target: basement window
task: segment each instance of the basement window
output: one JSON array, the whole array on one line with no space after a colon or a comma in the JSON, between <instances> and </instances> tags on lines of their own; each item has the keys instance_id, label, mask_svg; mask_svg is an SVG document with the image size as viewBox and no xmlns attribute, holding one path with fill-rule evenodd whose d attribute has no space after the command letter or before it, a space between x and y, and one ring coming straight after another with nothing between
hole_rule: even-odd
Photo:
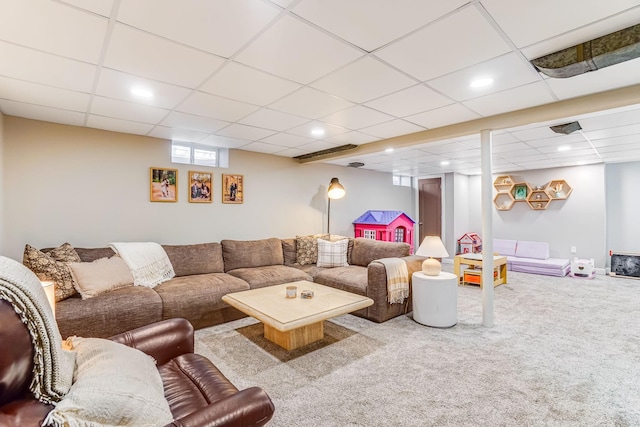
<instances>
[{"instance_id":1,"label":"basement window","mask_svg":"<svg viewBox=\"0 0 640 427\"><path fill-rule=\"evenodd\" d=\"M393 175L393 185L411 187L411 177L407 176Z\"/></svg>"},{"instance_id":2,"label":"basement window","mask_svg":"<svg viewBox=\"0 0 640 427\"><path fill-rule=\"evenodd\" d=\"M204 146L187 142L177 141L172 142L171 159L172 163L188 164L212 167L228 167L228 149L224 148Z\"/></svg>"}]
</instances>

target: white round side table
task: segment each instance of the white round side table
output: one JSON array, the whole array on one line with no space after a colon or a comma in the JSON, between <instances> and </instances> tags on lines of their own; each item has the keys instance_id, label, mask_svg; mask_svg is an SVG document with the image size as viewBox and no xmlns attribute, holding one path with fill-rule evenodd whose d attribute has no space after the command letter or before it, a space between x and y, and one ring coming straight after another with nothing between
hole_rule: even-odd
<instances>
[{"instance_id":1,"label":"white round side table","mask_svg":"<svg viewBox=\"0 0 640 427\"><path fill-rule=\"evenodd\" d=\"M457 301L458 277L454 274L446 272L442 272L437 276L430 276L420 272L415 272L412 276L413 319L417 322L432 327L446 328L454 326L457 322Z\"/></svg>"}]
</instances>

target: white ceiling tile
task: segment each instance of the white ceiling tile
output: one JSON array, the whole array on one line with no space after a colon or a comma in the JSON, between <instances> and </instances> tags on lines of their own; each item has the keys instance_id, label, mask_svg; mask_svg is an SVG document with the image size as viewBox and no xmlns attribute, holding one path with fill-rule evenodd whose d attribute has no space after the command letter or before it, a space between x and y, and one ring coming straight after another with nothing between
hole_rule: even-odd
<instances>
[{"instance_id":1,"label":"white ceiling tile","mask_svg":"<svg viewBox=\"0 0 640 427\"><path fill-rule=\"evenodd\" d=\"M503 54L510 50L508 45L479 12L475 7L466 7L453 15L446 17L400 41L381 49L375 55L423 81L429 80Z\"/></svg>"},{"instance_id":2,"label":"white ceiling tile","mask_svg":"<svg viewBox=\"0 0 640 427\"><path fill-rule=\"evenodd\" d=\"M566 99L588 94L605 91L613 88L633 85L638 83L638 75L640 75L640 58L639 58L569 78L559 79L548 79L547 82L554 93L561 99Z\"/></svg>"},{"instance_id":3,"label":"white ceiling tile","mask_svg":"<svg viewBox=\"0 0 640 427\"><path fill-rule=\"evenodd\" d=\"M87 121L87 126L89 127L124 133L132 134L145 135L152 129L153 125L131 121L108 117L93 115L89 115Z\"/></svg>"},{"instance_id":4,"label":"white ceiling tile","mask_svg":"<svg viewBox=\"0 0 640 427\"><path fill-rule=\"evenodd\" d=\"M98 63L107 28L108 19L55 2L46 0L21 0L17 1L3 2L0 18L0 39L8 40L21 45L94 64Z\"/></svg>"},{"instance_id":5,"label":"white ceiling tile","mask_svg":"<svg viewBox=\"0 0 640 427\"><path fill-rule=\"evenodd\" d=\"M257 140L273 135L275 131L256 127L243 125L239 124L232 124L216 132L216 136L217 135L239 139L252 140L250 141Z\"/></svg>"},{"instance_id":6,"label":"white ceiling tile","mask_svg":"<svg viewBox=\"0 0 640 427\"><path fill-rule=\"evenodd\" d=\"M200 92L195 92L184 102L177 108L178 111L193 114L199 116L208 117L232 122L240 119L259 109L259 107L244 103L239 102Z\"/></svg>"},{"instance_id":7,"label":"white ceiling tile","mask_svg":"<svg viewBox=\"0 0 640 427\"><path fill-rule=\"evenodd\" d=\"M392 2L381 0L354 0L346 2L342 0L306 0L299 3L293 8L293 12L309 21L370 52L452 11L466 3L469 0L441 1L409 0L396 0Z\"/></svg>"},{"instance_id":8,"label":"white ceiling tile","mask_svg":"<svg viewBox=\"0 0 640 427\"><path fill-rule=\"evenodd\" d=\"M102 116L143 123L156 123L162 120L169 112L168 110L155 107L140 105L98 96L93 98L90 110L91 115Z\"/></svg>"},{"instance_id":9,"label":"white ceiling tile","mask_svg":"<svg viewBox=\"0 0 640 427\"><path fill-rule=\"evenodd\" d=\"M491 94L467 101L462 103L472 110L484 116L489 116L554 102L554 98L552 97L544 83L538 82L496 93Z\"/></svg>"},{"instance_id":10,"label":"white ceiling tile","mask_svg":"<svg viewBox=\"0 0 640 427\"><path fill-rule=\"evenodd\" d=\"M252 142L242 147L243 150L251 151L256 152L268 154L273 154L278 152L283 151L284 147L270 144L262 142Z\"/></svg>"},{"instance_id":11,"label":"white ceiling tile","mask_svg":"<svg viewBox=\"0 0 640 427\"><path fill-rule=\"evenodd\" d=\"M350 131L345 128L327 123L317 121L313 121L300 126L286 132L288 133L305 137L312 137L312 131L319 128L325 131L324 138L326 138L343 133Z\"/></svg>"},{"instance_id":12,"label":"white ceiling tile","mask_svg":"<svg viewBox=\"0 0 640 427\"><path fill-rule=\"evenodd\" d=\"M223 64L224 59L130 27L120 24L115 24L104 62L104 66L117 70L156 80L172 83L179 86L194 88L199 85L218 68Z\"/></svg>"},{"instance_id":13,"label":"white ceiling tile","mask_svg":"<svg viewBox=\"0 0 640 427\"><path fill-rule=\"evenodd\" d=\"M275 4L281 6L279 7L285 8L287 7L295 1L293 0L268 0Z\"/></svg>"},{"instance_id":14,"label":"white ceiling tile","mask_svg":"<svg viewBox=\"0 0 640 427\"><path fill-rule=\"evenodd\" d=\"M555 0L521 0L516 2L508 0L482 0L483 5L511 40L519 47L524 47L588 24L639 5L637 0L615 0L590 2L586 8L583 0L566 0L559 2ZM518 16L527 18L521 19L513 18Z\"/></svg>"},{"instance_id":15,"label":"white ceiling tile","mask_svg":"<svg viewBox=\"0 0 640 427\"><path fill-rule=\"evenodd\" d=\"M211 145L209 146L235 149L240 148L249 144L251 141L233 138L216 135L211 135L203 139L198 142L200 144Z\"/></svg>"},{"instance_id":16,"label":"white ceiling tile","mask_svg":"<svg viewBox=\"0 0 640 427\"><path fill-rule=\"evenodd\" d=\"M353 102L360 103L392 93L415 84L414 80L373 58L365 57L315 82L311 86Z\"/></svg>"},{"instance_id":17,"label":"white ceiling tile","mask_svg":"<svg viewBox=\"0 0 640 427\"><path fill-rule=\"evenodd\" d=\"M387 121L393 120L393 117L384 113L379 112L364 106L357 105L357 106L331 114L322 118L322 121L346 128L356 130L367 127Z\"/></svg>"},{"instance_id":18,"label":"white ceiling tile","mask_svg":"<svg viewBox=\"0 0 640 427\"><path fill-rule=\"evenodd\" d=\"M300 150L302 149L294 148L289 148L275 153L273 154L284 157L291 157L291 158L306 154L313 151Z\"/></svg>"},{"instance_id":19,"label":"white ceiling tile","mask_svg":"<svg viewBox=\"0 0 640 427\"><path fill-rule=\"evenodd\" d=\"M86 93L76 92L13 79L0 76L0 98L55 108L82 112L86 112L89 103L90 95Z\"/></svg>"},{"instance_id":20,"label":"white ceiling tile","mask_svg":"<svg viewBox=\"0 0 640 427\"><path fill-rule=\"evenodd\" d=\"M278 15L279 9L260 0L219 0L215 1L181 0L178 8L175 2L164 0L137 0L133 2L121 2L118 15L119 21L150 32L227 58L231 56L247 43ZM188 25L176 25L177 22L188 23Z\"/></svg>"},{"instance_id":21,"label":"white ceiling tile","mask_svg":"<svg viewBox=\"0 0 640 427\"><path fill-rule=\"evenodd\" d=\"M530 146L523 142L511 142L513 143L497 145L493 145L492 149L493 153L497 154L510 152L517 151L534 150Z\"/></svg>"},{"instance_id":22,"label":"white ceiling tile","mask_svg":"<svg viewBox=\"0 0 640 427\"><path fill-rule=\"evenodd\" d=\"M271 108L292 114L315 119L353 106L354 104L340 98L306 87L270 105Z\"/></svg>"},{"instance_id":23,"label":"white ceiling tile","mask_svg":"<svg viewBox=\"0 0 640 427\"><path fill-rule=\"evenodd\" d=\"M234 62L229 62L210 79L200 87L202 91L236 100L259 105L266 105L279 99L301 87L301 85Z\"/></svg>"},{"instance_id":24,"label":"white ceiling tile","mask_svg":"<svg viewBox=\"0 0 640 427\"><path fill-rule=\"evenodd\" d=\"M78 126L84 126L85 114L75 111L71 111L19 102L4 99L0 99L0 109L4 114L31 119L64 124Z\"/></svg>"},{"instance_id":25,"label":"white ceiling tile","mask_svg":"<svg viewBox=\"0 0 640 427\"><path fill-rule=\"evenodd\" d=\"M327 138L324 138L325 141L334 144L342 145L349 144L355 144L357 145L364 144L379 140L380 138L359 132L353 131L352 132L348 132Z\"/></svg>"},{"instance_id":26,"label":"white ceiling tile","mask_svg":"<svg viewBox=\"0 0 640 427\"><path fill-rule=\"evenodd\" d=\"M182 129L174 127L156 126L149 132L149 136L176 141L198 142L209 135L208 133L204 133L185 129Z\"/></svg>"},{"instance_id":27,"label":"white ceiling tile","mask_svg":"<svg viewBox=\"0 0 640 427\"><path fill-rule=\"evenodd\" d=\"M632 135L628 135L610 138L594 140L592 142L595 147L599 149L603 147L611 147L624 145L628 146L633 144L637 145L637 148L640 148L640 134L636 134Z\"/></svg>"},{"instance_id":28,"label":"white ceiling tile","mask_svg":"<svg viewBox=\"0 0 640 427\"><path fill-rule=\"evenodd\" d=\"M0 58L11 58L11 60L0 60L0 75L66 89L90 93L97 67L89 64L17 46L0 41Z\"/></svg>"},{"instance_id":29,"label":"white ceiling tile","mask_svg":"<svg viewBox=\"0 0 640 427\"><path fill-rule=\"evenodd\" d=\"M296 116L278 111L263 108L253 113L238 122L247 125L255 126L278 131L284 131L291 128L296 127L308 122L309 119Z\"/></svg>"},{"instance_id":30,"label":"white ceiling tile","mask_svg":"<svg viewBox=\"0 0 640 427\"><path fill-rule=\"evenodd\" d=\"M529 62L525 60L517 53L510 53L429 81L428 85L447 96L458 101L463 101L502 91L541 80L538 73ZM480 88L470 87L473 81L480 78L490 78L494 80L493 84Z\"/></svg>"},{"instance_id":31,"label":"white ceiling tile","mask_svg":"<svg viewBox=\"0 0 640 427\"><path fill-rule=\"evenodd\" d=\"M426 129L413 123L397 119L399 120L394 120L368 127L362 128L361 132L381 138L389 138L413 133L425 130Z\"/></svg>"},{"instance_id":32,"label":"white ceiling tile","mask_svg":"<svg viewBox=\"0 0 640 427\"><path fill-rule=\"evenodd\" d=\"M85 0L59 0L62 2L73 5L77 7L82 8L97 14L107 17L109 17L113 6L113 0L93 0L89 2Z\"/></svg>"},{"instance_id":33,"label":"white ceiling tile","mask_svg":"<svg viewBox=\"0 0 640 427\"><path fill-rule=\"evenodd\" d=\"M625 126L615 127L594 131L584 131L585 134L595 145L597 141L606 140L613 138L621 136L632 135L640 135L640 123L635 125L631 125Z\"/></svg>"},{"instance_id":34,"label":"white ceiling tile","mask_svg":"<svg viewBox=\"0 0 640 427\"><path fill-rule=\"evenodd\" d=\"M314 152L334 148L338 145L334 144L324 141L317 140L296 148L305 152L306 153L310 153Z\"/></svg>"},{"instance_id":35,"label":"white ceiling tile","mask_svg":"<svg viewBox=\"0 0 640 427\"><path fill-rule=\"evenodd\" d=\"M245 49L236 56L237 61L294 81L306 84L360 57L362 53L350 46L296 19L285 15Z\"/></svg>"},{"instance_id":36,"label":"white ceiling tile","mask_svg":"<svg viewBox=\"0 0 640 427\"><path fill-rule=\"evenodd\" d=\"M454 105L447 106L426 112L405 117L405 120L408 120L426 128L434 128L460 122L468 121L478 118L479 116L463 106L458 104L452 104Z\"/></svg>"},{"instance_id":37,"label":"white ceiling tile","mask_svg":"<svg viewBox=\"0 0 640 427\"><path fill-rule=\"evenodd\" d=\"M280 146L287 147L297 147L308 143L313 141L315 139L307 137L285 133L278 133L271 136L262 139L261 141L267 143Z\"/></svg>"},{"instance_id":38,"label":"white ceiling tile","mask_svg":"<svg viewBox=\"0 0 640 427\"><path fill-rule=\"evenodd\" d=\"M454 103L451 99L421 84L397 92L366 103L365 105L372 108L397 117L402 117L426 111Z\"/></svg>"},{"instance_id":39,"label":"white ceiling tile","mask_svg":"<svg viewBox=\"0 0 640 427\"><path fill-rule=\"evenodd\" d=\"M165 126L205 133L212 133L230 124L229 122L185 113L173 111L160 123Z\"/></svg>"},{"instance_id":40,"label":"white ceiling tile","mask_svg":"<svg viewBox=\"0 0 640 427\"><path fill-rule=\"evenodd\" d=\"M121 100L129 102L143 104L162 108L171 109L175 108L180 102L186 98L190 91L182 87L171 85L153 80L146 79L129 74L105 68L103 68L100 73L98 84L96 88L95 93L102 96ZM132 88L139 88L148 90L152 92L153 96L147 98L136 96L132 93Z\"/></svg>"},{"instance_id":41,"label":"white ceiling tile","mask_svg":"<svg viewBox=\"0 0 640 427\"><path fill-rule=\"evenodd\" d=\"M636 108L622 111L618 111L608 114L604 114L600 116L596 116L585 118L581 118L579 121L585 132L594 130L615 128L621 126L625 126L637 124L640 116L640 107L636 106Z\"/></svg>"}]
</instances>

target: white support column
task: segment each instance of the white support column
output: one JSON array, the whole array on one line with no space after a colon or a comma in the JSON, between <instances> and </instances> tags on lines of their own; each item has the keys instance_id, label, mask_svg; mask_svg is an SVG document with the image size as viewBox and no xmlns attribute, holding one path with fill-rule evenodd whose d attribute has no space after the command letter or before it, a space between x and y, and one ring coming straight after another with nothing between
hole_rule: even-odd
<instances>
[{"instance_id":1,"label":"white support column","mask_svg":"<svg viewBox=\"0 0 640 427\"><path fill-rule=\"evenodd\" d=\"M490 130L481 130L481 170L482 174L481 178L482 234L482 246L483 251L482 262L482 274L483 292L482 296L483 306L483 325L486 327L493 327L493 307L494 293L493 258L492 197L493 193L492 180L492 135Z\"/></svg>"}]
</instances>

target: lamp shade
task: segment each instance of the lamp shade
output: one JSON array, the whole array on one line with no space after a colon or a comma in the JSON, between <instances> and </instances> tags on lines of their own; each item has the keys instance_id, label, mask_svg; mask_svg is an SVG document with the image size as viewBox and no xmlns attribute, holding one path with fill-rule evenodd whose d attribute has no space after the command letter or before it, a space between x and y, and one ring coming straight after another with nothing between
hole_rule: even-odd
<instances>
[{"instance_id":1,"label":"lamp shade","mask_svg":"<svg viewBox=\"0 0 640 427\"><path fill-rule=\"evenodd\" d=\"M423 263L422 269L424 274L431 275L439 275L441 270L441 265L439 261L433 258L443 258L449 256L439 236L426 236L416 252L415 255L429 257Z\"/></svg>"},{"instance_id":2,"label":"lamp shade","mask_svg":"<svg viewBox=\"0 0 640 427\"><path fill-rule=\"evenodd\" d=\"M334 177L333 179L332 177L330 184L328 188L328 197L331 199L339 199L345 196L345 191L344 187L340 184L338 178Z\"/></svg>"},{"instance_id":3,"label":"lamp shade","mask_svg":"<svg viewBox=\"0 0 640 427\"><path fill-rule=\"evenodd\" d=\"M41 283L43 287L54 316L55 318L55 285L53 281L41 281Z\"/></svg>"}]
</instances>

